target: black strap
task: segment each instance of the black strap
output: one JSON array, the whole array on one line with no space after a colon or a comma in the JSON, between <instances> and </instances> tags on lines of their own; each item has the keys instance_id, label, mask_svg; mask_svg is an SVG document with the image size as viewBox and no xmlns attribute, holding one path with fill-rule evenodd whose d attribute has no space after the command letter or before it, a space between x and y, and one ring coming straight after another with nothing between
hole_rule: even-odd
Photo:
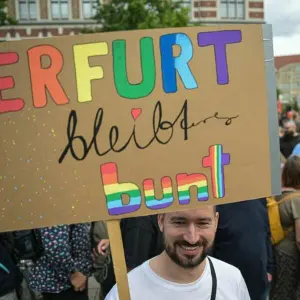
<instances>
[{"instance_id":1,"label":"black strap","mask_svg":"<svg viewBox=\"0 0 300 300\"><path fill-rule=\"evenodd\" d=\"M217 285L217 279L215 269L212 262L210 258L208 256L208 260L210 265L211 274L212 278L212 285L211 300L215 300L216 299Z\"/></svg>"}]
</instances>

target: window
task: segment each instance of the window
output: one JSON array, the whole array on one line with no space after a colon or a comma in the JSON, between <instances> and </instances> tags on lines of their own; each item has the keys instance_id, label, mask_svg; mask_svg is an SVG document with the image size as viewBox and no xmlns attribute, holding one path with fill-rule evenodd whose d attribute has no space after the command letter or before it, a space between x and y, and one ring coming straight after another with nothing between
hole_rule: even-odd
<instances>
[{"instance_id":1,"label":"window","mask_svg":"<svg viewBox=\"0 0 300 300\"><path fill-rule=\"evenodd\" d=\"M291 86L290 84L280 84L279 87L279 89L284 90L288 90L292 87Z\"/></svg>"},{"instance_id":2,"label":"window","mask_svg":"<svg viewBox=\"0 0 300 300\"><path fill-rule=\"evenodd\" d=\"M51 8L52 18L55 19L69 19L69 1L67 0L51 0Z\"/></svg>"},{"instance_id":3,"label":"window","mask_svg":"<svg viewBox=\"0 0 300 300\"><path fill-rule=\"evenodd\" d=\"M232 19L244 19L245 17L245 0L221 0L221 18Z\"/></svg>"},{"instance_id":4,"label":"window","mask_svg":"<svg viewBox=\"0 0 300 300\"><path fill-rule=\"evenodd\" d=\"M28 20L37 19L37 5L36 0L19 0L19 16L20 20Z\"/></svg>"},{"instance_id":5,"label":"window","mask_svg":"<svg viewBox=\"0 0 300 300\"><path fill-rule=\"evenodd\" d=\"M83 0L83 15L84 19L90 19L92 18L96 15L97 11L98 3L99 5L99 0Z\"/></svg>"}]
</instances>

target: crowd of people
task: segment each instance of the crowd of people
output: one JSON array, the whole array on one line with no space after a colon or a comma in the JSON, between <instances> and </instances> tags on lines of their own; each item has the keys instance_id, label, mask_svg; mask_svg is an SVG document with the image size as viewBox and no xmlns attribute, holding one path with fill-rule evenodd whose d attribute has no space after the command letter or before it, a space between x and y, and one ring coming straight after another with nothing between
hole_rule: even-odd
<instances>
[{"instance_id":1,"label":"crowd of people","mask_svg":"<svg viewBox=\"0 0 300 300\"><path fill-rule=\"evenodd\" d=\"M282 170L282 192L281 196L244 201L217 206L209 206L186 211L141 217L122 219L120 223L130 288L131 300L205 299L242 300L300 300L300 126L299 115L295 112L289 109L285 114L280 116L279 129ZM48 300L88 300L88 279L93 275L101 286L100 299L113 300L119 299L105 221L84 224L62 225L27 231L27 235L13 232L0 234L0 300L24 300L24 289L31 290L31 300L43 299ZM17 243L29 244L34 241L40 247L33 246L30 256L23 254ZM29 253L28 249L22 251Z\"/></svg>"}]
</instances>

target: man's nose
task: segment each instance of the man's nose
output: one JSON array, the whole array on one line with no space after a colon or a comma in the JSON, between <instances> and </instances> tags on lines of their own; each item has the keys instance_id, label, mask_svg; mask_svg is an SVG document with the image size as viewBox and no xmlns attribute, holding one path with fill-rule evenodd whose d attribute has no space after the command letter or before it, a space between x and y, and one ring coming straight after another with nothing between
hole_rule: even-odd
<instances>
[{"instance_id":1,"label":"man's nose","mask_svg":"<svg viewBox=\"0 0 300 300\"><path fill-rule=\"evenodd\" d=\"M196 244L198 242L199 238L199 234L198 234L196 226L194 224L190 224L187 229L186 233L184 235L184 240L191 244Z\"/></svg>"}]
</instances>

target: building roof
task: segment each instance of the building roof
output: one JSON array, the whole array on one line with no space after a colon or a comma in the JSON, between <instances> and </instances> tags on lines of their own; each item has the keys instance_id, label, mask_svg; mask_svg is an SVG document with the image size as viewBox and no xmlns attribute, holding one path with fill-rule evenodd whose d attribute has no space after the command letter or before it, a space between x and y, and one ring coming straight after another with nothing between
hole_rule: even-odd
<instances>
[{"instance_id":1,"label":"building roof","mask_svg":"<svg viewBox=\"0 0 300 300\"><path fill-rule=\"evenodd\" d=\"M277 70L278 70L283 67L289 64L298 63L300 63L300 55L290 55L288 56L279 56L275 57L275 66Z\"/></svg>"}]
</instances>

